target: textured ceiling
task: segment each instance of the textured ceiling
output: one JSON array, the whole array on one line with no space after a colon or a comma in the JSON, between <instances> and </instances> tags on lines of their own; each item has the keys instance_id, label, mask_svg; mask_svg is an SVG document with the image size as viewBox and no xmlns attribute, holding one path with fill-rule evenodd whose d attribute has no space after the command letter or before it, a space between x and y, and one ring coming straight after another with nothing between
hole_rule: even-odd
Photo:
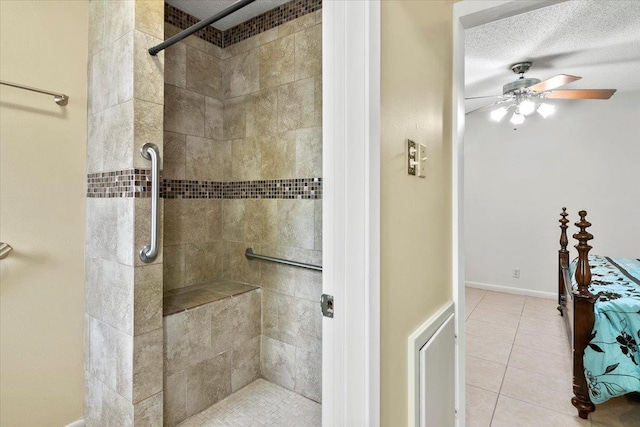
<instances>
[{"instance_id":1,"label":"textured ceiling","mask_svg":"<svg viewBox=\"0 0 640 427\"><path fill-rule=\"evenodd\" d=\"M531 60L533 64L526 76L544 80L558 74L572 74L583 78L564 87L570 89L584 88L603 89L617 89L621 91L640 90L640 0L572 0L470 29L465 32L465 97L502 94L502 86L518 77L509 68L514 63ZM467 111L486 104L492 100L467 101Z\"/></svg>"},{"instance_id":2,"label":"textured ceiling","mask_svg":"<svg viewBox=\"0 0 640 427\"><path fill-rule=\"evenodd\" d=\"M212 26L223 31L256 16L287 2L291 0L258 0L241 9L229 16L213 24ZM236 2L235 0L165 0L170 4L202 20L214 15Z\"/></svg>"}]
</instances>

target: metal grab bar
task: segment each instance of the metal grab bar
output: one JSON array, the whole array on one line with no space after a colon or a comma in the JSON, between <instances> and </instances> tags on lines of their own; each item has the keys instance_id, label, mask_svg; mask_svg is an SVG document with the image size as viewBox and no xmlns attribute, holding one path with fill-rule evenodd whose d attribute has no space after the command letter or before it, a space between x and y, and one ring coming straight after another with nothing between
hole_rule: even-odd
<instances>
[{"instance_id":1,"label":"metal grab bar","mask_svg":"<svg viewBox=\"0 0 640 427\"><path fill-rule=\"evenodd\" d=\"M19 84L9 82L0 80L0 84L35 92L49 95L54 96L54 101L59 105L63 106L67 105L69 98L67 95L48 91Z\"/></svg>"},{"instance_id":2,"label":"metal grab bar","mask_svg":"<svg viewBox=\"0 0 640 427\"><path fill-rule=\"evenodd\" d=\"M158 231L159 213L158 209L159 193L159 151L156 145L152 143L145 143L141 149L141 155L146 159L151 160L152 165L151 174L151 204L150 239L150 245L146 245L140 250L139 255L141 260L146 263L151 263L156 259L158 252Z\"/></svg>"},{"instance_id":3,"label":"metal grab bar","mask_svg":"<svg viewBox=\"0 0 640 427\"><path fill-rule=\"evenodd\" d=\"M322 266L318 265L303 263L284 259L267 256L253 253L253 248L247 248L245 252L246 258L250 260L253 259L257 259L271 262L293 266L303 268L319 271L322 271Z\"/></svg>"},{"instance_id":4,"label":"metal grab bar","mask_svg":"<svg viewBox=\"0 0 640 427\"><path fill-rule=\"evenodd\" d=\"M147 50L151 56L156 56L161 51L200 30L244 7L252 3L257 0L240 0L230 6L217 14L199 22L173 36L161 43Z\"/></svg>"}]
</instances>

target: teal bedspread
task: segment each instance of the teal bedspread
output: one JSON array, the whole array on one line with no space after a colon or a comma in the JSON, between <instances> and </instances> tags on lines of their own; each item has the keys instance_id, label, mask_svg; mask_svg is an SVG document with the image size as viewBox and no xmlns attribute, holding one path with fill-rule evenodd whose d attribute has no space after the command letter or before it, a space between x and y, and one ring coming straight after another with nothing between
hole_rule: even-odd
<instances>
[{"instance_id":1,"label":"teal bedspread","mask_svg":"<svg viewBox=\"0 0 640 427\"><path fill-rule=\"evenodd\" d=\"M591 267L592 279L589 291L597 298L594 306L595 320L590 342L585 350L583 364L592 402L596 404L602 403L613 397L633 392L640 392L640 350L638 344L640 340L640 259L611 258L592 254L588 259ZM576 260L571 263L570 270L573 288L578 288L574 276Z\"/></svg>"}]
</instances>

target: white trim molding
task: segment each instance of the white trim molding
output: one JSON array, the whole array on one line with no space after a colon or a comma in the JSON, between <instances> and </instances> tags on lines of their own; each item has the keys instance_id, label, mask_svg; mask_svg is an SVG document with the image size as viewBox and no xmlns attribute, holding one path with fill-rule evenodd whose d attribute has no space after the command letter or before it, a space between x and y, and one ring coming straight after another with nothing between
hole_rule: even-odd
<instances>
[{"instance_id":1,"label":"white trim molding","mask_svg":"<svg viewBox=\"0 0 640 427\"><path fill-rule=\"evenodd\" d=\"M323 264L323 292L334 296L334 318L323 318L323 388L322 427L378 427L380 422L380 293L379 289L380 131L380 5L378 1L356 2L331 1L323 3Z\"/></svg>"},{"instance_id":2,"label":"white trim molding","mask_svg":"<svg viewBox=\"0 0 640 427\"><path fill-rule=\"evenodd\" d=\"M470 281L465 281L467 287L468 287L491 291L498 292L527 296L556 300L558 297L557 293L531 290L499 285L476 282Z\"/></svg>"},{"instance_id":3,"label":"white trim molding","mask_svg":"<svg viewBox=\"0 0 640 427\"><path fill-rule=\"evenodd\" d=\"M454 302L451 302L441 308L408 337L408 426L413 427L420 427L420 351L424 346L436 333L455 312Z\"/></svg>"}]
</instances>

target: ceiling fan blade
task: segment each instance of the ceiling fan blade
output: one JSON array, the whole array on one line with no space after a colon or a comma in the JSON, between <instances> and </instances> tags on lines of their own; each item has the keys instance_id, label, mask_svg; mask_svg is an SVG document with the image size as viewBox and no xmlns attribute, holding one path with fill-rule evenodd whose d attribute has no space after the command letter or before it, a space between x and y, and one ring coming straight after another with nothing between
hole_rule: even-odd
<instances>
[{"instance_id":1,"label":"ceiling fan blade","mask_svg":"<svg viewBox=\"0 0 640 427\"><path fill-rule=\"evenodd\" d=\"M549 91L577 80L581 79L581 77L562 74L560 74L551 78L538 83L532 86L528 87L529 90L540 92Z\"/></svg>"},{"instance_id":2,"label":"ceiling fan blade","mask_svg":"<svg viewBox=\"0 0 640 427\"><path fill-rule=\"evenodd\" d=\"M465 100L483 99L488 98L503 98L512 96L510 95L491 95L489 96L470 97L465 98Z\"/></svg>"},{"instance_id":3,"label":"ceiling fan blade","mask_svg":"<svg viewBox=\"0 0 640 427\"><path fill-rule=\"evenodd\" d=\"M509 102L505 100L499 100L499 101L480 107L465 113L465 115L468 115L472 113L477 112L482 110L487 109L496 105L506 103L504 102Z\"/></svg>"},{"instance_id":4,"label":"ceiling fan blade","mask_svg":"<svg viewBox=\"0 0 640 427\"><path fill-rule=\"evenodd\" d=\"M547 99L609 99L616 91L616 89L576 89L572 90L558 90L549 92L545 95Z\"/></svg>"}]
</instances>

